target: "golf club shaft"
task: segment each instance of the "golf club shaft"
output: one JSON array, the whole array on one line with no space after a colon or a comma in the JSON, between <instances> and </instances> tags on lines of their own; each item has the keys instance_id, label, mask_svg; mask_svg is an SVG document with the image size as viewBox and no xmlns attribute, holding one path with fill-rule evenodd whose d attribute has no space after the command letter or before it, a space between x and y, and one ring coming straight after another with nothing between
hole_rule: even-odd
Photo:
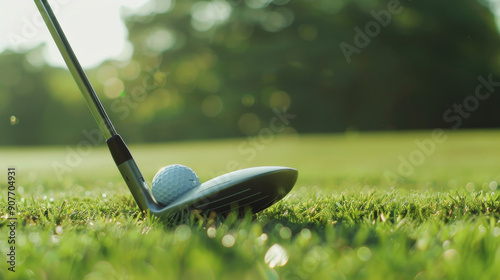
<instances>
[{"instance_id":1,"label":"golf club shaft","mask_svg":"<svg viewBox=\"0 0 500 280\"><path fill-rule=\"evenodd\" d=\"M105 138L108 139L117 134L117 133L94 90L84 71L76 57L61 28L47 0L34 0L52 36L64 59L73 77L85 99L89 108L101 131Z\"/></svg>"},{"instance_id":2,"label":"golf club shaft","mask_svg":"<svg viewBox=\"0 0 500 280\"><path fill-rule=\"evenodd\" d=\"M92 114L106 140L109 149L118 168L131 192L141 211L148 211L148 204L155 205L156 202L148 186L121 136L118 135L94 90L84 71L76 57L59 24L47 0L34 0L40 12L73 77L83 95Z\"/></svg>"}]
</instances>

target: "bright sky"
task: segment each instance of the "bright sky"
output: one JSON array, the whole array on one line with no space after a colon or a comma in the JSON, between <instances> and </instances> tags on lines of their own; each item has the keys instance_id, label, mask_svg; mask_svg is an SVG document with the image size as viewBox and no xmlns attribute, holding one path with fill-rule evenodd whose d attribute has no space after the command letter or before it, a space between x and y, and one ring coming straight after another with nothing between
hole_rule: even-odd
<instances>
[{"instance_id":1,"label":"bright sky","mask_svg":"<svg viewBox=\"0 0 500 280\"><path fill-rule=\"evenodd\" d=\"M82 66L87 68L96 66L105 59L109 58L126 59L131 55L132 48L126 39L128 34L124 22L120 19L124 7L133 13L142 14L153 12L154 1L146 0L48 0ZM0 0L0 52L6 49L17 51L22 51L30 49L40 44L46 44L44 51L44 57L51 66L63 66L64 62L43 21L33 0Z\"/></svg>"}]
</instances>

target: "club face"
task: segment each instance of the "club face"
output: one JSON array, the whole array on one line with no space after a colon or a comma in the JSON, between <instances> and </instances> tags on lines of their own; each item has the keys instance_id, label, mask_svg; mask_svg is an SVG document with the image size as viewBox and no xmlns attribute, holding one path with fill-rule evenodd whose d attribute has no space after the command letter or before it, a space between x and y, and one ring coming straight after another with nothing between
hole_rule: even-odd
<instances>
[{"instance_id":1,"label":"club face","mask_svg":"<svg viewBox=\"0 0 500 280\"><path fill-rule=\"evenodd\" d=\"M299 172L295 169L284 167L267 166L265 167L256 167L244 169L225 174L208 181L204 183L199 187L187 192L178 199L166 207L161 208L156 204L149 207L150 211L157 216L166 216L188 210L195 210L199 212L206 213L214 212L219 215L223 215L236 210L240 215L244 215L246 211L250 211L254 213L260 212L283 198L293 188Z\"/></svg>"}]
</instances>

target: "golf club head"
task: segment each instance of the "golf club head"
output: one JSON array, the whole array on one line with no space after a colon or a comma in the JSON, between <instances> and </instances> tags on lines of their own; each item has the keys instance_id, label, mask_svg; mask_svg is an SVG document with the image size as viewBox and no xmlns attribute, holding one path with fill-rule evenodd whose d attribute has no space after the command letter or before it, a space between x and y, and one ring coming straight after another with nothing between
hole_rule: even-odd
<instances>
[{"instance_id":1,"label":"golf club head","mask_svg":"<svg viewBox=\"0 0 500 280\"><path fill-rule=\"evenodd\" d=\"M222 175L203 183L198 187L193 188L182 195L167 206L163 206L156 201L148 184L147 184L122 138L117 134L106 141L117 166L139 207L143 212L148 211L153 215L160 217L168 216L186 211L195 210L205 213L214 212L223 215L235 210L243 215L247 210L255 213L259 212L280 200L293 188L298 176L298 171L292 168L275 166L255 167L238 170Z\"/></svg>"},{"instance_id":2,"label":"golf club head","mask_svg":"<svg viewBox=\"0 0 500 280\"><path fill-rule=\"evenodd\" d=\"M275 166L265 166L263 167L255 167L238 170L220 176L203 183L198 187L192 189L184 194L166 207L157 209L153 214L159 216L168 215L172 213L177 213L186 210L193 210L205 213L214 212L219 215L225 215L231 212L237 212L243 216L248 210L255 214L267 208L280 200L291 191L297 179L298 171L292 168Z\"/></svg>"},{"instance_id":3,"label":"golf club head","mask_svg":"<svg viewBox=\"0 0 500 280\"><path fill-rule=\"evenodd\" d=\"M133 159L129 159L117 165L120 171L140 209L158 217L166 217L181 213L193 211L207 214L214 211L217 215L224 215L234 211L243 216L248 210L255 214L265 209L280 200L291 191L298 177L298 171L292 168L275 166L255 167L238 170L217 177L203 183L199 186L188 191L168 205L164 206L157 202Z\"/></svg>"}]
</instances>

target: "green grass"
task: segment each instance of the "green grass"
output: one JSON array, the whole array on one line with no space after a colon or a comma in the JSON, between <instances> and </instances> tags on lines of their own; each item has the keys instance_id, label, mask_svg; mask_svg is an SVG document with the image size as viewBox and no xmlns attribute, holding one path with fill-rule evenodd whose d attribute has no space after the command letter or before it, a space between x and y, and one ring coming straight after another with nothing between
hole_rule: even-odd
<instances>
[{"instance_id":1,"label":"green grass","mask_svg":"<svg viewBox=\"0 0 500 280\"><path fill-rule=\"evenodd\" d=\"M7 194L6 175L8 166L16 166L18 224L16 236L17 272L7 271L7 263L1 262L0 279L496 279L500 272L500 197L496 182L500 182L500 131L447 132L445 143L435 143L435 151L424 158L408 176L399 176L395 182L387 182L386 173L398 174L401 157L408 159L411 153L418 150L414 140L430 139L432 131L402 133L374 133L275 137L272 142L259 145L254 158L237 150L246 139L131 146L132 151L144 175L150 181L158 169L167 164L180 163L192 167L204 181L218 174L227 172L236 165L240 168L262 165L283 165L299 168L299 179L293 191L282 201L254 217L239 219L231 215L225 219L185 217L182 221L162 221L142 217L104 146L94 147L78 158L68 159L68 147L0 148L3 178L0 184L0 246L3 257L7 252ZM56 161L67 166L60 180L52 167Z\"/></svg>"}]
</instances>

